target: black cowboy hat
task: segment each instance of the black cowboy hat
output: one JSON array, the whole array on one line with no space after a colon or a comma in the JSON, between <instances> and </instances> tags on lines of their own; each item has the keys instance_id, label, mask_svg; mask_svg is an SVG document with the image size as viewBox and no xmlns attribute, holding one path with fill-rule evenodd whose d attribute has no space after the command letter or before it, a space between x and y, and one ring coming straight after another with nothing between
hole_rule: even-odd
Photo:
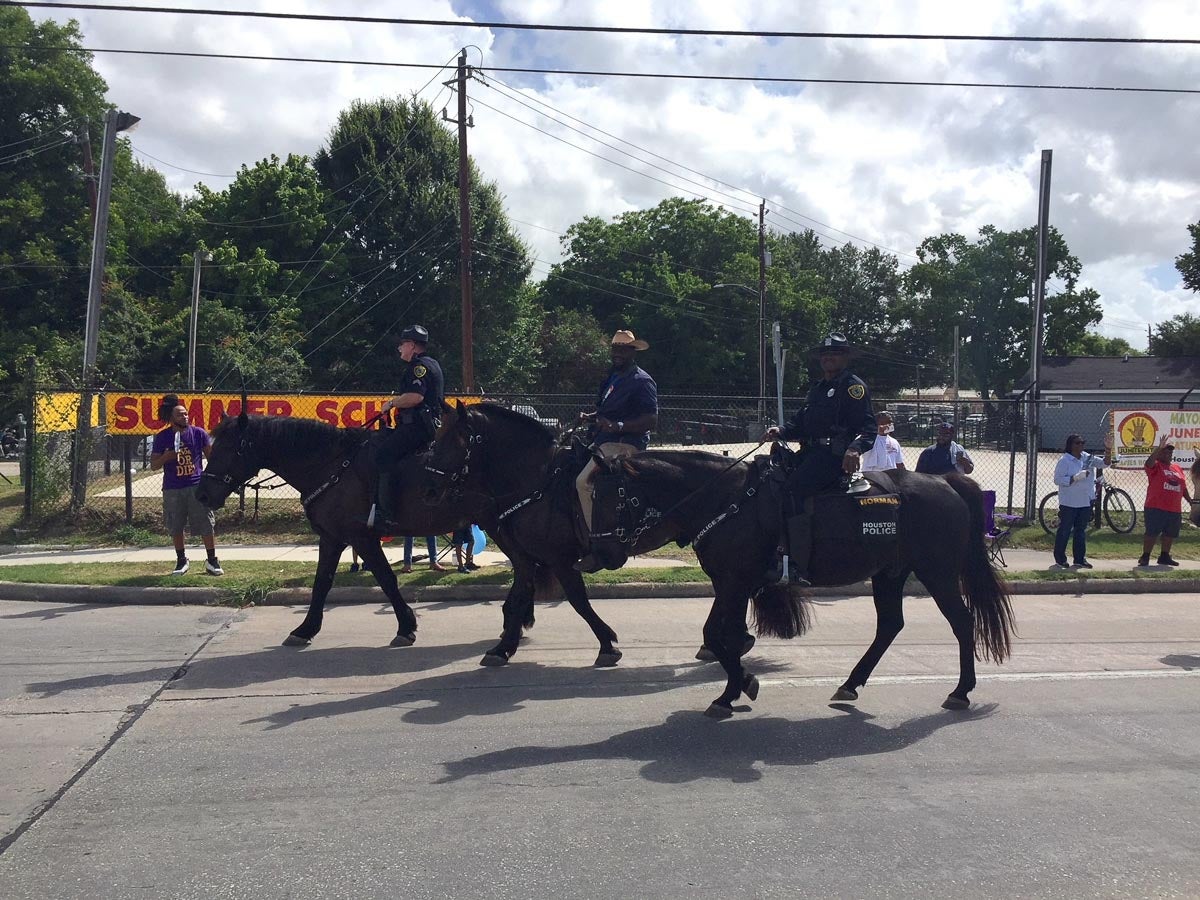
<instances>
[{"instance_id":1,"label":"black cowboy hat","mask_svg":"<svg viewBox=\"0 0 1200 900\"><path fill-rule=\"evenodd\" d=\"M408 341L424 344L428 344L430 340L428 331L422 326L418 324L414 324L405 329L402 333L400 337L401 342Z\"/></svg>"},{"instance_id":2,"label":"black cowboy hat","mask_svg":"<svg viewBox=\"0 0 1200 900\"><path fill-rule=\"evenodd\" d=\"M851 344L843 334L834 332L826 336L820 344L810 349L809 353L810 357L818 357L825 353L842 353L847 354L852 358L859 354L858 348Z\"/></svg>"}]
</instances>

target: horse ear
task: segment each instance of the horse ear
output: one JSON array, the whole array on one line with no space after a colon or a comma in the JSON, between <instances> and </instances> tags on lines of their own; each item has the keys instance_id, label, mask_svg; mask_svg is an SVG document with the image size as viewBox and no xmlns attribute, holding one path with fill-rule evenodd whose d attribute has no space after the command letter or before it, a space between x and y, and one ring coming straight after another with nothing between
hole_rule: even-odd
<instances>
[{"instance_id":1,"label":"horse ear","mask_svg":"<svg viewBox=\"0 0 1200 900\"><path fill-rule=\"evenodd\" d=\"M223 423L229 420L228 414L222 411L220 418L220 422Z\"/></svg>"},{"instance_id":2,"label":"horse ear","mask_svg":"<svg viewBox=\"0 0 1200 900\"><path fill-rule=\"evenodd\" d=\"M456 406L456 412L460 415L465 415L466 411L466 406L461 400L456 398L455 402Z\"/></svg>"}]
</instances>

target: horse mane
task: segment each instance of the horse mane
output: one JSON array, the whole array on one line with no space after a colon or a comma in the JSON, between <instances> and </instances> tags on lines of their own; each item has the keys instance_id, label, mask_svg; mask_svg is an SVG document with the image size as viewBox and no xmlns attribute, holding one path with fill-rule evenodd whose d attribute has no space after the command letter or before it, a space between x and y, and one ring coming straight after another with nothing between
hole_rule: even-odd
<instances>
[{"instance_id":1,"label":"horse mane","mask_svg":"<svg viewBox=\"0 0 1200 900\"><path fill-rule=\"evenodd\" d=\"M325 452L332 453L350 448L360 443L371 432L360 429L342 429L317 420L291 417L249 415L247 419L247 433L252 440L277 448L292 447L301 452ZM238 425L238 417L229 417L218 424L211 433L214 439L228 432L236 432Z\"/></svg>"},{"instance_id":2,"label":"horse mane","mask_svg":"<svg viewBox=\"0 0 1200 900\"><path fill-rule=\"evenodd\" d=\"M481 414L489 420L496 420L507 423L527 431L532 438L537 438L546 448L556 442L555 432L550 428L523 414L494 403L482 402L468 407L468 416L472 413Z\"/></svg>"}]
</instances>

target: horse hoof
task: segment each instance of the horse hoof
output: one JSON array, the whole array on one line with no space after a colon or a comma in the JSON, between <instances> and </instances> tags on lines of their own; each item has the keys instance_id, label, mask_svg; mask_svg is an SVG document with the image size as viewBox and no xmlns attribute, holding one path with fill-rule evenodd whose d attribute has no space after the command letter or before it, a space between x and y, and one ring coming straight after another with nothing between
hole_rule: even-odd
<instances>
[{"instance_id":1,"label":"horse hoof","mask_svg":"<svg viewBox=\"0 0 1200 900\"><path fill-rule=\"evenodd\" d=\"M508 659L500 654L489 653L484 655L480 661L480 665L486 667L499 667L504 666L508 663Z\"/></svg>"},{"instance_id":2,"label":"horse hoof","mask_svg":"<svg viewBox=\"0 0 1200 900\"><path fill-rule=\"evenodd\" d=\"M759 693L760 686L759 681L755 675L749 674L744 678L743 693L752 701L757 700Z\"/></svg>"},{"instance_id":3,"label":"horse hoof","mask_svg":"<svg viewBox=\"0 0 1200 900\"><path fill-rule=\"evenodd\" d=\"M713 701L703 714L707 717L720 720L731 718L733 714L732 708Z\"/></svg>"},{"instance_id":4,"label":"horse hoof","mask_svg":"<svg viewBox=\"0 0 1200 900\"><path fill-rule=\"evenodd\" d=\"M852 689L840 687L831 698L831 702L837 702L856 701L858 698L858 692Z\"/></svg>"},{"instance_id":5,"label":"horse hoof","mask_svg":"<svg viewBox=\"0 0 1200 900\"><path fill-rule=\"evenodd\" d=\"M707 646L703 646L696 652L695 659L705 662L713 662L717 660L716 655Z\"/></svg>"},{"instance_id":6,"label":"horse hoof","mask_svg":"<svg viewBox=\"0 0 1200 900\"><path fill-rule=\"evenodd\" d=\"M293 633L288 635L282 643L282 646L289 647L305 647L310 645L311 641Z\"/></svg>"},{"instance_id":7,"label":"horse hoof","mask_svg":"<svg viewBox=\"0 0 1200 900\"><path fill-rule=\"evenodd\" d=\"M593 667L612 667L617 665L618 661L622 658L623 654L620 650L614 648L612 652L606 653L602 652L598 654Z\"/></svg>"},{"instance_id":8,"label":"horse hoof","mask_svg":"<svg viewBox=\"0 0 1200 900\"><path fill-rule=\"evenodd\" d=\"M970 700L950 694L941 705L943 709L952 710L967 710L970 706Z\"/></svg>"},{"instance_id":9,"label":"horse hoof","mask_svg":"<svg viewBox=\"0 0 1200 900\"><path fill-rule=\"evenodd\" d=\"M415 633L406 634L398 633L390 642L389 646L394 647L407 647L415 644Z\"/></svg>"}]
</instances>

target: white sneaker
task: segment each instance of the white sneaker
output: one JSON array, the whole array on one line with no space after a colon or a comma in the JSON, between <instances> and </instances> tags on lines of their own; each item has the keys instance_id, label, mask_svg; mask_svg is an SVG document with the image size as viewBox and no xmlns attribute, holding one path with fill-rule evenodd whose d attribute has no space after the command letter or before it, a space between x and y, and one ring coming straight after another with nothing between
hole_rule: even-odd
<instances>
[{"instance_id":1,"label":"white sneaker","mask_svg":"<svg viewBox=\"0 0 1200 900\"><path fill-rule=\"evenodd\" d=\"M215 576L220 576L224 574L223 570L220 565L219 561L215 558L212 560L206 560L205 566L205 570L207 574Z\"/></svg>"},{"instance_id":2,"label":"white sneaker","mask_svg":"<svg viewBox=\"0 0 1200 900\"><path fill-rule=\"evenodd\" d=\"M186 574L189 569L189 562L185 557L176 567L171 574L179 576Z\"/></svg>"}]
</instances>

